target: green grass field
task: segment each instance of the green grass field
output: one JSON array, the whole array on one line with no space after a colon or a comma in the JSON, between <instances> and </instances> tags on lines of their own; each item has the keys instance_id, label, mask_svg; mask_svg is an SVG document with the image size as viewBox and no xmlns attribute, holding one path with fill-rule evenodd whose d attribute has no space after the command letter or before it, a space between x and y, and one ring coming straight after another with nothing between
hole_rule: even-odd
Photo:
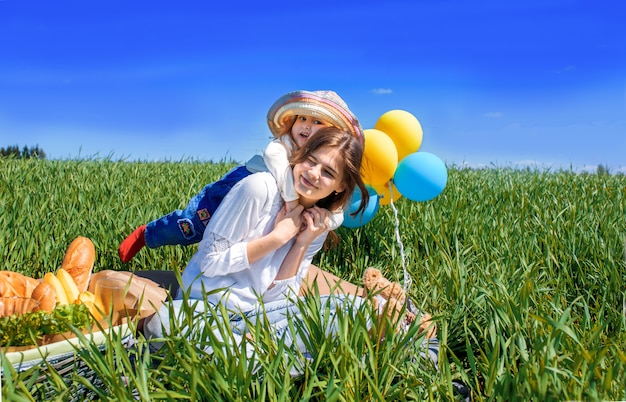
<instances>
[{"instance_id":1,"label":"green grass field","mask_svg":"<svg viewBox=\"0 0 626 402\"><path fill-rule=\"evenodd\" d=\"M441 346L438 369L412 361L409 335L387 336L381 343L373 342L366 328L366 319L342 319L340 336L330 339L323 334L323 325L312 318L301 324L315 335L314 357L301 376L289 376L289 369L299 357L267 337L267 328L256 328L258 371L252 371L240 348L225 348L208 334L196 338L172 337L161 355L126 350L113 338L104 354L86 351L83 358L89 362L104 385L92 388L99 398L113 400L142 399L161 400L454 400L451 379L462 379L471 389L474 400L626 400L626 265L625 261L626 217L626 178L622 175L599 175L502 169L476 170L450 168L447 187L438 198L422 204L401 198L396 203L405 264L412 277L411 298L436 318ZM232 166L227 163L149 163L90 160L57 161L0 159L0 268L39 277L59 267L68 244L77 236L90 237L97 248L96 270L182 270L196 247L168 247L142 250L130 264L122 265L117 256L117 244L137 226L185 205L189 198ZM315 263L343 278L359 284L365 267L376 266L391 280L402 281L403 261L395 234L396 221L391 206L382 206L373 221L359 229L339 228L340 246L320 255ZM34 400L38 387L28 382L34 372L16 374L6 364L2 386L3 400ZM63 400L72 389L54 375L46 384ZM320 307L308 302L301 308L312 313ZM198 344L214 346L214 353L207 354ZM67 374L63 378L81 384L80 378ZM124 376L131 386L121 386Z\"/></svg>"}]
</instances>

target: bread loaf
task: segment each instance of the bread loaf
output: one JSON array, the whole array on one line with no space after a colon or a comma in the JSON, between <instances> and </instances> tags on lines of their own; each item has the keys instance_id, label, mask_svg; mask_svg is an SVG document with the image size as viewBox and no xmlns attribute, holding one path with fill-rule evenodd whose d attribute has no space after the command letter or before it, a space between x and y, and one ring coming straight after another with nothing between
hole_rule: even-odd
<instances>
[{"instance_id":1,"label":"bread loaf","mask_svg":"<svg viewBox=\"0 0 626 402\"><path fill-rule=\"evenodd\" d=\"M31 297L39 302L39 304L35 311L43 310L47 312L52 312L56 305L57 296L56 295L56 291L53 286L45 282L41 282L34 290Z\"/></svg>"},{"instance_id":2,"label":"bread loaf","mask_svg":"<svg viewBox=\"0 0 626 402\"><path fill-rule=\"evenodd\" d=\"M127 293L125 299L125 306L128 308L135 308L142 311L147 314L148 310L152 313L156 312L167 298L167 291L155 282L151 280L134 275L131 272L123 271L103 270L93 275L89 288L92 293L96 293L96 285L100 279L115 279L123 281L126 285L126 289Z\"/></svg>"},{"instance_id":3,"label":"bread loaf","mask_svg":"<svg viewBox=\"0 0 626 402\"><path fill-rule=\"evenodd\" d=\"M69 246L64 257L61 268L68 272L76 284L79 292L87 291L95 260L95 248L93 243L89 238L83 237L77 237Z\"/></svg>"},{"instance_id":4,"label":"bread loaf","mask_svg":"<svg viewBox=\"0 0 626 402\"><path fill-rule=\"evenodd\" d=\"M0 282L3 282L0 286L2 290L0 297L11 297L15 296L22 297L31 297L32 294L35 288L39 285L40 281L12 271L0 271Z\"/></svg>"}]
</instances>

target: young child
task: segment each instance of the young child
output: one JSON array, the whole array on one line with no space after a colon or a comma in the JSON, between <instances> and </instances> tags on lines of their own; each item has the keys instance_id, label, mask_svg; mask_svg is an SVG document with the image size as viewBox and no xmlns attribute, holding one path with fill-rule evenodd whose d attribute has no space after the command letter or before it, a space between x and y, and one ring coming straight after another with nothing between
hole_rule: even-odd
<instances>
[{"instance_id":1,"label":"young child","mask_svg":"<svg viewBox=\"0 0 626 402\"><path fill-rule=\"evenodd\" d=\"M228 191L241 179L255 172L268 171L275 177L282 197L289 211L298 205L298 196L293 187L294 180L289 161L290 156L321 128L328 126L335 126L353 135L363 144L364 140L363 131L357 119L342 99L334 91L308 91L302 90L285 94L276 101L268 111L267 122L274 139L266 148L262 156L256 155L244 165L236 167L216 182L208 184L195 196L189 202L185 210L177 210L141 226L134 230L119 246L118 253L123 263L129 262L144 246L155 248L165 245L188 245L201 242L206 225ZM331 229L336 229L338 221L331 218Z\"/></svg>"}]
</instances>

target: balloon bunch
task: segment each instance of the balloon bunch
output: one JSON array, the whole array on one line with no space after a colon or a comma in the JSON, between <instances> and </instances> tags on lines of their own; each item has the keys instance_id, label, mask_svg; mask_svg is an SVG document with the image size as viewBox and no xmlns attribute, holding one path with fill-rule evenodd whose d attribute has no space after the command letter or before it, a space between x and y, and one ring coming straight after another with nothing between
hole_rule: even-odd
<instances>
[{"instance_id":1,"label":"balloon bunch","mask_svg":"<svg viewBox=\"0 0 626 402\"><path fill-rule=\"evenodd\" d=\"M365 145L361 171L361 175L368 191L367 195L361 194L360 189L356 189L344 214L343 226L350 228L357 228L371 221L381 205L387 205L403 196L413 201L427 201L433 199L443 191L447 182L447 170L443 161L431 153L418 151L421 145L423 133L419 121L409 112L402 110L392 110L383 114L376 123L374 129L364 129ZM351 216L357 209L364 196L369 197L367 208L355 216Z\"/></svg>"}]
</instances>

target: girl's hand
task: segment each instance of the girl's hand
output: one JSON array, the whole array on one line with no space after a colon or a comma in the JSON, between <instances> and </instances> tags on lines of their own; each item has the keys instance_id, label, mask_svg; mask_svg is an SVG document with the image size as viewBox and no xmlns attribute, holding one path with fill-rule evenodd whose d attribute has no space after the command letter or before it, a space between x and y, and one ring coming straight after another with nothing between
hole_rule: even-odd
<instances>
[{"instance_id":1,"label":"girl's hand","mask_svg":"<svg viewBox=\"0 0 626 402\"><path fill-rule=\"evenodd\" d=\"M297 239L299 242L303 242L309 244L316 238L323 233L328 230L330 221L330 213L328 210L315 206L302 212L302 217L304 221L304 226Z\"/></svg>"},{"instance_id":2,"label":"girl's hand","mask_svg":"<svg viewBox=\"0 0 626 402\"><path fill-rule=\"evenodd\" d=\"M292 238L299 233L303 224L304 224L302 215L304 208L300 205L287 212L287 208L283 206L277 215L274 226L274 231L276 235L285 240L285 242Z\"/></svg>"}]
</instances>

